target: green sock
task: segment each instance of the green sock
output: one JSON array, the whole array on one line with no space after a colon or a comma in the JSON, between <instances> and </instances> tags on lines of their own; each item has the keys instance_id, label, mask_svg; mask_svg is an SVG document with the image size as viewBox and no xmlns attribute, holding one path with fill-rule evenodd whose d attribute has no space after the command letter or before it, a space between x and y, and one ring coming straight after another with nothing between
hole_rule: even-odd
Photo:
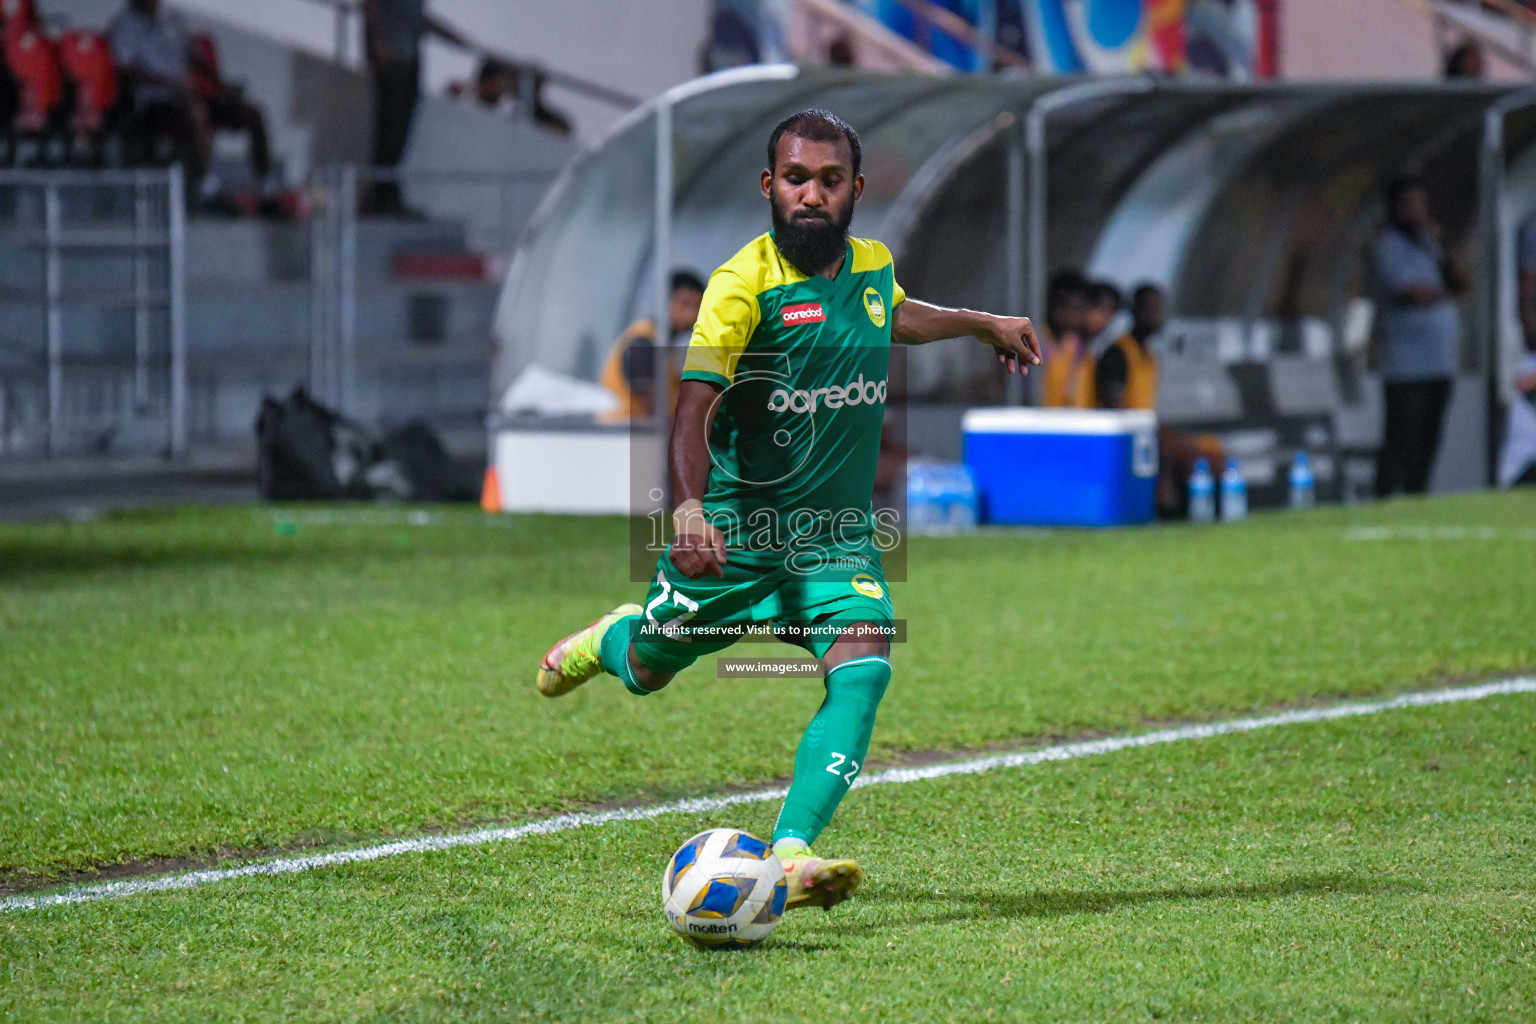
<instances>
[{"instance_id":1,"label":"green sock","mask_svg":"<svg viewBox=\"0 0 1536 1024\"><path fill-rule=\"evenodd\" d=\"M885 657L872 656L850 660L834 668L826 677L826 696L803 737L796 756L794 776L773 833L774 844L789 838L812 844L829 821L843 797L859 773L868 748L878 705L891 678L891 666Z\"/></svg>"},{"instance_id":2,"label":"green sock","mask_svg":"<svg viewBox=\"0 0 1536 1024\"><path fill-rule=\"evenodd\" d=\"M601 664L604 670L620 679L631 693L643 696L652 693L635 680L629 657L630 642L637 631L641 615L630 615L615 621L602 636L599 647Z\"/></svg>"}]
</instances>

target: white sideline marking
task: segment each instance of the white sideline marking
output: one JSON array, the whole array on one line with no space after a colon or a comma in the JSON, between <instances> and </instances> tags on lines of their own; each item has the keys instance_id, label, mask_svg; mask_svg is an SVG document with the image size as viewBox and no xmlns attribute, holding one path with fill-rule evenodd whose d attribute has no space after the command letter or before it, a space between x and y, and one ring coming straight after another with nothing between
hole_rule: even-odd
<instances>
[{"instance_id":1,"label":"white sideline marking","mask_svg":"<svg viewBox=\"0 0 1536 1024\"><path fill-rule=\"evenodd\" d=\"M378 860L387 857L501 842L617 822L650 820L674 813L708 813L737 805L783 799L788 789L779 788L715 797L692 798L646 807L566 814L514 826L403 840L364 848L171 875L81 886L46 895L0 898L0 913L30 910L147 893L181 890L244 877L300 873L333 866ZM1481 700L1496 696L1536 692L1536 677L1523 677L1480 685L1409 694L1385 700L1349 703L1087 741L914 768L893 768L855 780L853 788L919 781L1094 756L1123 750L1253 731L1273 727L1370 715L1393 710Z\"/></svg>"},{"instance_id":2,"label":"white sideline marking","mask_svg":"<svg viewBox=\"0 0 1536 1024\"><path fill-rule=\"evenodd\" d=\"M1536 528L1511 528L1448 526L1373 526L1350 528L1345 532L1345 541L1428 540L1451 541L1536 540Z\"/></svg>"},{"instance_id":3,"label":"white sideline marking","mask_svg":"<svg viewBox=\"0 0 1536 1024\"><path fill-rule=\"evenodd\" d=\"M518 525L510 516L462 511L446 512L422 508L412 509L332 509L258 510L252 518L261 524L302 526L423 527L433 526L509 528Z\"/></svg>"}]
</instances>

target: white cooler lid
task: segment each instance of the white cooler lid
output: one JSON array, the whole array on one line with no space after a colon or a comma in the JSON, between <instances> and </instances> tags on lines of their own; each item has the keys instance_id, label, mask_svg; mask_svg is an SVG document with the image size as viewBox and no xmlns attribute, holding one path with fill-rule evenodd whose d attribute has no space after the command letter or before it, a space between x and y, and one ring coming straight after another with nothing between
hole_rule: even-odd
<instances>
[{"instance_id":1,"label":"white cooler lid","mask_svg":"<svg viewBox=\"0 0 1536 1024\"><path fill-rule=\"evenodd\" d=\"M968 409L962 416L963 433L993 433L1069 435L1113 435L1132 434L1156 427L1156 414L1148 410L1094 410L1005 406Z\"/></svg>"}]
</instances>

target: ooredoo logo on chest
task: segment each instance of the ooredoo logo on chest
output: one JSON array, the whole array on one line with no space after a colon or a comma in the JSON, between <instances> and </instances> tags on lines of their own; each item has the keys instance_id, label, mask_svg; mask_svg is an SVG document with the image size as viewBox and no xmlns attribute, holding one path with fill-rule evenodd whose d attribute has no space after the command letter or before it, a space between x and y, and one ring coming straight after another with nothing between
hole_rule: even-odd
<instances>
[{"instance_id":1,"label":"ooredoo logo on chest","mask_svg":"<svg viewBox=\"0 0 1536 1024\"><path fill-rule=\"evenodd\" d=\"M776 389L770 394L766 409L771 412L803 414L816 412L819 404L824 409L837 409L848 406L885 404L887 396L887 380L867 380L861 373L857 379L845 385L792 390Z\"/></svg>"},{"instance_id":2,"label":"ooredoo logo on chest","mask_svg":"<svg viewBox=\"0 0 1536 1024\"><path fill-rule=\"evenodd\" d=\"M809 323L825 322L826 316L823 306L819 303L804 303L782 307L782 323L786 326L794 326Z\"/></svg>"}]
</instances>

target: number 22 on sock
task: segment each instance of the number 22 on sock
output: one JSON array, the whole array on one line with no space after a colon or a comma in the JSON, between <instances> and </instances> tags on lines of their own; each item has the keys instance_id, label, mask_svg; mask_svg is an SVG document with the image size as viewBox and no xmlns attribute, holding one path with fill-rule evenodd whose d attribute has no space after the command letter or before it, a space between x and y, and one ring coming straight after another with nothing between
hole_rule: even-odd
<instances>
[{"instance_id":1,"label":"number 22 on sock","mask_svg":"<svg viewBox=\"0 0 1536 1024\"><path fill-rule=\"evenodd\" d=\"M859 764L841 753L833 752L832 756L835 760L824 770L840 777L847 783L851 784L852 779L857 775L860 769ZM839 768L845 763L851 764L852 768L845 774Z\"/></svg>"}]
</instances>

